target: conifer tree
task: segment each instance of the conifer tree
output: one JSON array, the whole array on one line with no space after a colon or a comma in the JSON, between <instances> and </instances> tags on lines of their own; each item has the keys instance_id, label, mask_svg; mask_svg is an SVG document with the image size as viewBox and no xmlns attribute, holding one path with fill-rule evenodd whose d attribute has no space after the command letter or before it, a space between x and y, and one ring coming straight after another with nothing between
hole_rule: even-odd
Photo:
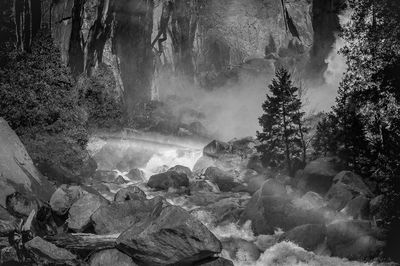
<instances>
[{"instance_id":1,"label":"conifer tree","mask_svg":"<svg viewBox=\"0 0 400 266\"><path fill-rule=\"evenodd\" d=\"M257 136L261 143L256 149L262 154L263 162L272 167L277 168L286 168L290 175L294 175L296 168L296 162L301 161L305 164L306 154L304 135L307 130L303 123L304 112L301 111L302 104L298 92L300 88L293 86L290 75L286 69L281 68L276 71L276 76L268 87L270 92L262 106L264 113L259 119L259 122L262 127L262 132L257 132Z\"/></svg>"}]
</instances>

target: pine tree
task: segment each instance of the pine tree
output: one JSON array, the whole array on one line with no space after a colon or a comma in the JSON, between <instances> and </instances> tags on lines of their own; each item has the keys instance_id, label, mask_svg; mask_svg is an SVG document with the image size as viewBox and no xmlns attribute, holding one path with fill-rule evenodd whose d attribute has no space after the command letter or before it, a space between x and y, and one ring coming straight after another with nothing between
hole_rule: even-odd
<instances>
[{"instance_id":1,"label":"pine tree","mask_svg":"<svg viewBox=\"0 0 400 266\"><path fill-rule=\"evenodd\" d=\"M257 136L261 143L256 149L261 152L263 161L268 165L275 168L286 168L290 175L294 175L296 168L296 160L305 163L306 157L306 148L304 139L304 135L307 130L303 123L304 112L301 111L302 104L298 94L299 88L292 85L291 77L286 69L281 68L276 71L276 78L272 79L272 84L268 86L270 92L262 106L264 113L258 120L263 129L263 132L257 132Z\"/></svg>"}]
</instances>

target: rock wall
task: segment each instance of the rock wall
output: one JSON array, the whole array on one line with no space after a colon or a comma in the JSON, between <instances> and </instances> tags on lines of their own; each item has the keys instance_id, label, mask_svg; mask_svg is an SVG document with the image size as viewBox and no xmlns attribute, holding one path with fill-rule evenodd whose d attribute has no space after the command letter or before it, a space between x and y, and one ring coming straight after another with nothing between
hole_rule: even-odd
<instances>
[{"instance_id":1,"label":"rock wall","mask_svg":"<svg viewBox=\"0 0 400 266\"><path fill-rule=\"evenodd\" d=\"M217 79L235 76L230 70L243 67L265 73L273 73L276 67L282 65L311 73L308 77L317 78L326 70L325 60L335 40L335 33L339 27L338 12L343 8L345 0L194 0L190 1L176 0L142 0L138 1L118 0L15 0L14 16L17 45L24 50L29 50L31 38L41 26L50 26L54 40L60 49L63 62L69 65L73 74L77 76L83 73L90 75L100 62L106 63L113 71L117 87L124 99L129 114L140 108L142 103L158 97L168 79L173 86L182 77L192 83L196 82L203 87L215 88L224 84Z\"/></svg>"}]
</instances>

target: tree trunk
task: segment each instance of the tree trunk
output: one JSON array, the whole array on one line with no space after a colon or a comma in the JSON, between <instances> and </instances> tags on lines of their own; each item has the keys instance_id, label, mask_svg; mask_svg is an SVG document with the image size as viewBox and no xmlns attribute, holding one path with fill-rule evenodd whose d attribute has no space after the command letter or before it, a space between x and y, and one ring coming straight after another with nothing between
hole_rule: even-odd
<instances>
[{"instance_id":1,"label":"tree trunk","mask_svg":"<svg viewBox=\"0 0 400 266\"><path fill-rule=\"evenodd\" d=\"M118 239L119 234L109 235L105 235L83 234L67 234L69 235L57 236L49 236L45 237L45 240L54 244L59 247L75 251L80 251L97 250L115 248L116 242L117 237Z\"/></svg>"}]
</instances>

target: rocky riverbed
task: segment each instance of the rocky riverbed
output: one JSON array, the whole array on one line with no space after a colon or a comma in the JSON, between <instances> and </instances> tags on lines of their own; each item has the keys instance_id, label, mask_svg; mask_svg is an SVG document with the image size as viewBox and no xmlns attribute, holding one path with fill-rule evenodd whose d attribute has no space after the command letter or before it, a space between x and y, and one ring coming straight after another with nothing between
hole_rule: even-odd
<instances>
[{"instance_id":1,"label":"rocky riverbed","mask_svg":"<svg viewBox=\"0 0 400 266\"><path fill-rule=\"evenodd\" d=\"M99 136L93 138L87 148L99 166L94 175L80 184L58 184L55 188L38 172L14 132L2 121L0 143L7 153L1 151L2 174L0 179L3 193L0 211L0 244L2 265L12 265L17 262L21 265L381 265L377 258L385 245L386 232L379 228L379 203L382 197L373 194L372 185L364 183L360 177L349 171L343 171L335 158L320 158L311 162L293 178L281 173L275 173L262 167L254 147L256 141L251 137L225 143L216 140L211 142L175 139L157 136L130 134L122 136L105 137Z\"/></svg>"}]
</instances>

